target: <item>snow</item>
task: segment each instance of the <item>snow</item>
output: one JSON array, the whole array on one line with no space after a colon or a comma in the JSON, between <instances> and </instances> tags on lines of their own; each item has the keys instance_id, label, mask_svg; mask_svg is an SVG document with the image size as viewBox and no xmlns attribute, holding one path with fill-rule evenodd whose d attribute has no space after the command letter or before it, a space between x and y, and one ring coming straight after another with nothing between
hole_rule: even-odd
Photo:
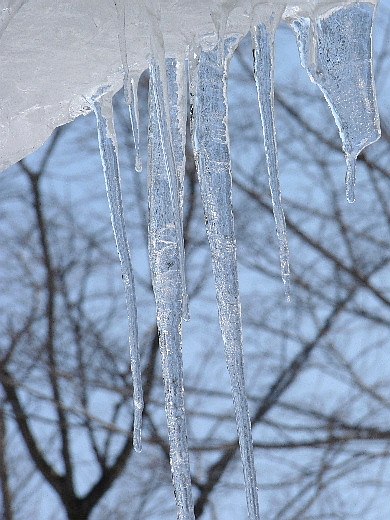
<instances>
[{"instance_id":1,"label":"snow","mask_svg":"<svg viewBox=\"0 0 390 520\"><path fill-rule=\"evenodd\" d=\"M244 477L249 519L256 520L260 518L250 420L245 388L242 330L231 188L232 180L228 127L227 82L229 61L241 37L252 29L254 48L254 66L276 229L279 242L282 277L289 298L289 256L285 222L281 200L273 103L273 36L279 21L284 19L296 32L301 60L311 79L321 88L338 125L347 163L347 199L353 203L356 158L363 148L379 138L380 132L372 72L371 35L374 4L319 0L287 1L262 4L255 0L199 0L193 8L193 0L151 2L136 0L60 0L12 1L2 0L0 22L0 100L0 170L37 148L56 127L92 110L96 114L99 144L114 234L121 265L128 313L130 356L134 388L134 448L141 450L141 427L143 403L135 292L130 253L123 215L118 153L112 114L112 95L123 86L134 138L137 171L141 170L137 97L137 83L142 70L150 68L148 159L149 226L149 254L162 361L172 476L179 520L194 520L185 411L182 351L182 325L188 316L183 231L183 196L187 107L187 65L189 69L191 113L191 132L214 274L220 325L231 384Z\"/></svg>"},{"instance_id":2,"label":"snow","mask_svg":"<svg viewBox=\"0 0 390 520\"><path fill-rule=\"evenodd\" d=\"M4 27L0 48L0 154L0 171L39 147L56 127L68 122L89 110L84 98L91 97L100 86L110 84L114 93L123 86L122 61L118 38L119 18L113 0L35 0L19 1L0 0L0 35ZM131 0L126 3L125 21L127 61L131 75L136 78L148 67L151 50L150 27L153 21L159 26L164 42L166 55L172 57L183 57L187 45L197 46L201 39L215 43L215 20L221 12L229 15L226 24L225 33L246 34L250 29L255 0L218 1L199 0L195 3L191 0L161 0L160 5L156 2ZM278 0L273 4L288 5L283 15L284 19L301 14L325 11L329 7L350 3L350 0L335 2L328 0L287 0L282 2ZM124 0L118 1L119 13Z\"/></svg>"}]
</instances>

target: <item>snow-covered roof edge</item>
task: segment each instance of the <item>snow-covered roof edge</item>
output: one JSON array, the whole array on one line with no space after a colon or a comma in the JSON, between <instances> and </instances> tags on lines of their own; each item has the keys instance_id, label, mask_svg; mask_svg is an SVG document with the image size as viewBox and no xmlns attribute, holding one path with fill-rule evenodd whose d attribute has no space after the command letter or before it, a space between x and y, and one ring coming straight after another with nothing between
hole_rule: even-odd
<instances>
[{"instance_id":1,"label":"snow-covered roof edge","mask_svg":"<svg viewBox=\"0 0 390 520\"><path fill-rule=\"evenodd\" d=\"M0 23L0 170L4 169L36 149L48 138L54 129L89 111L85 98L90 97L100 86L109 84L115 92L123 85L123 71L118 41L118 18L113 0L23 0L3 0ZM287 0L264 3L253 0L197 0L183 0L179 3L172 0L163 0L154 3L132 0L126 2L126 31L127 55L130 71L138 77L148 65L151 52L151 39L155 38L164 44L166 56L184 55L188 46L199 44L203 37L216 38L216 23L226 20L225 34L234 33L246 35L254 21L253 16L267 15L273 6L280 5L284 10L283 18L288 19L302 15L313 15L350 3L350 0L336 2L327 0L307 1Z\"/></svg>"}]
</instances>

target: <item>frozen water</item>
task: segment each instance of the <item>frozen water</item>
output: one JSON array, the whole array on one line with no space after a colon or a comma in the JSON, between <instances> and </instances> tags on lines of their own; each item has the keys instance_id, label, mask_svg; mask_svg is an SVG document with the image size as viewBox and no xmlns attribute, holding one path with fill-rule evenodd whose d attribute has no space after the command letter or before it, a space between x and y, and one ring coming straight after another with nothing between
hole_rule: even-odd
<instances>
[{"instance_id":1,"label":"frozen water","mask_svg":"<svg viewBox=\"0 0 390 520\"><path fill-rule=\"evenodd\" d=\"M182 57L164 59L163 35L157 27L153 39L154 55L150 61L148 188L149 192L149 251L153 286L155 295L165 391L165 404L167 417L172 475L179 519L194 519L184 399L182 356L182 320L187 317L187 300L185 280L183 230L183 194L185 163L186 95L185 63ZM226 36L228 18L234 2L226 2L210 13L217 33L217 43L202 41L190 61L191 128L208 238L211 250L220 324L231 383L245 484L249 519L260 519L249 412L245 392L241 315L231 191L232 183L229 145L226 85L229 61L241 36ZM340 132L348 166L346 179L348 201L354 201L355 162L359 151L379 137L379 124L372 78L371 43L371 30L374 7L370 4L354 4L329 12L295 12L292 21L290 9L288 17L297 34L302 63L311 77L321 88L331 108ZM283 14L283 7L268 7L263 17L259 16L252 28L254 48L254 71L263 130L270 189L279 244L282 278L289 298L289 256L285 220L281 200L273 101L273 50L274 32ZM122 12L117 2L119 37L124 75L125 96L131 107L130 91L134 97L127 60L124 6ZM153 14L153 24L162 17ZM136 153L139 146L135 136Z\"/></svg>"},{"instance_id":2,"label":"frozen water","mask_svg":"<svg viewBox=\"0 0 390 520\"><path fill-rule=\"evenodd\" d=\"M126 301L128 317L130 357L133 382L134 419L134 432L133 442L135 451L141 451L141 434L143 403L143 396L138 339L137 312L133 272L123 212L120 176L116 138L112 114L112 102L111 93L101 96L99 91L95 98L91 99L92 106L96 116L99 145L105 179L107 195L111 214L111 220L122 272L122 278L125 290Z\"/></svg>"},{"instance_id":3,"label":"frozen water","mask_svg":"<svg viewBox=\"0 0 390 520\"><path fill-rule=\"evenodd\" d=\"M372 44L371 40L372 24L375 7L372 3L354 3L327 13L318 15L313 20L309 17L300 17L291 23L296 32L302 63L311 78L321 89L331 109L339 131L347 163L346 186L347 198L349 202L354 202L355 166L357 155L368 145L376 141L380 136L379 119L373 80L371 50Z\"/></svg>"},{"instance_id":4,"label":"frozen water","mask_svg":"<svg viewBox=\"0 0 390 520\"><path fill-rule=\"evenodd\" d=\"M137 0L115 0L119 11L119 15L113 0L25 0L0 0L1 21L7 20L0 47L0 100L0 171L34 150L46 140L55 128L85 113L85 97L90 97L103 85L111 84L113 94L123 86L123 66L118 36L124 39L130 76L136 79L148 66L151 53L151 40L150 33L151 21L150 6L160 4L160 9L158 25L164 41L166 57L183 57L187 47L195 48L202 37L214 33L218 24L220 34L245 34L261 20L253 17L253 7L257 6L255 13L266 12L270 6L282 6L282 19L289 20L304 16L309 17L313 10L320 15L338 6L351 4L351 0L277 0L261 5L255 0L206 0L188 1L161 0L157 2L141 2Z\"/></svg>"},{"instance_id":5,"label":"frozen water","mask_svg":"<svg viewBox=\"0 0 390 520\"><path fill-rule=\"evenodd\" d=\"M167 88L168 84L167 75L164 62L162 67L153 57L150 66L150 89L153 91L154 107L156 111L156 118L161 138L161 157L166 169L170 195L170 202L174 217L174 228L176 237L177 251L180 268L181 286L182 295L181 297L184 320L189 318L188 305L185 277L184 252L183 226L182 223L182 212L180 206L180 195L179 186L180 182L176 170L175 159L172 142L169 105Z\"/></svg>"},{"instance_id":6,"label":"frozen water","mask_svg":"<svg viewBox=\"0 0 390 520\"><path fill-rule=\"evenodd\" d=\"M282 279L285 285L286 294L288 299L290 298L290 282L289 253L285 219L282 204L279 177L274 109L273 63L274 45L274 34L281 16L281 10L272 13L267 23L260 22L252 29L254 53L254 70L263 129L265 150L269 177L269 181L274 215L279 243Z\"/></svg>"},{"instance_id":7,"label":"frozen water","mask_svg":"<svg viewBox=\"0 0 390 520\"><path fill-rule=\"evenodd\" d=\"M167 418L172 476L177 506L178 518L184 520L194 520L184 399L181 334L183 313L183 280L180 235L177 228L181 225L180 213L177 206L172 200L173 189L178 199L179 189L175 171L170 170L174 165L173 161L167 161L167 121L161 108L163 101L162 86L160 78L160 66L154 61L151 65L149 100L149 133L148 137L149 149L148 176L149 226L149 250L152 280L156 303L157 319L165 393L165 406ZM168 60L169 80L172 107L177 106L177 92L175 74L176 64L174 60ZM174 125L173 133L177 135L178 128Z\"/></svg>"},{"instance_id":8,"label":"frozen water","mask_svg":"<svg viewBox=\"0 0 390 520\"><path fill-rule=\"evenodd\" d=\"M116 8L118 23L118 39L124 77L123 81L124 89L124 97L129 109L129 113L133 137L135 153L135 168L137 172L142 172L142 164L140 152L139 118L137 89L138 81L138 74L132 75L129 68L127 48L126 31L126 4L124 0L113 0Z\"/></svg>"},{"instance_id":9,"label":"frozen water","mask_svg":"<svg viewBox=\"0 0 390 520\"><path fill-rule=\"evenodd\" d=\"M228 129L227 96L227 72L229 61L238 42L237 36L225 39L224 46L217 45L213 50L201 52L198 66L193 69L191 75L192 112L193 116L192 125L195 158L197 166L206 226L211 252L218 307L220 326L225 347L226 362L230 376L246 490L249 519L254 520L259 518L259 509L249 413L245 392L242 337L241 310L237 270L236 249L232 205L232 184Z\"/></svg>"},{"instance_id":10,"label":"frozen water","mask_svg":"<svg viewBox=\"0 0 390 520\"><path fill-rule=\"evenodd\" d=\"M187 117L187 77L186 73L187 69L185 59L168 58L166 61L166 71L168 99L172 141L173 152L177 176L178 186L178 201L181 220L183 218L184 186L185 167L186 159L185 152Z\"/></svg>"},{"instance_id":11,"label":"frozen water","mask_svg":"<svg viewBox=\"0 0 390 520\"><path fill-rule=\"evenodd\" d=\"M264 4L251 0L201 0L194 2L168 0L146 3L135 0L33 0L0 0L0 100L0 170L11 164L41 144L54 128L93 108L97 119L98 137L114 233L122 270L128 312L130 355L134 387L134 448L141 450L141 425L143 404L134 281L123 213L117 145L112 115L112 95L123 86L133 133L137 171L141 170L137 97L137 81L144 68L150 69L148 161L149 225L149 252L162 359L172 475L179 520L194 520L185 411L182 357L182 322L188 318L183 231L183 211L187 109L187 55L191 72L192 136L215 280L219 318L232 390L245 483L249 518L253 520L260 518L248 406L245 393L241 314L231 193L232 177L229 147L226 85L229 61L240 38L252 28L255 76L262 122L270 188L280 252L282 278L289 295L289 256L284 215L282 210L273 101L273 34L280 20L289 22L296 32L302 64L311 78L322 90L338 126L347 163L347 200L354 201L355 167L357 156L364 147L378 139L380 134L372 71L371 34L375 3L325 0L277 0Z\"/></svg>"}]
</instances>

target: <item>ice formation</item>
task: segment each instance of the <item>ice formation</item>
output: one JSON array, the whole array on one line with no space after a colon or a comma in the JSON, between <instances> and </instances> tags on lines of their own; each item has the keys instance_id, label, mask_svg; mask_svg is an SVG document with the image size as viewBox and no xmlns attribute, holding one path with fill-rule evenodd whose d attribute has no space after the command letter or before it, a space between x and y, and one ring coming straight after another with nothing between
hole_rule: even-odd
<instances>
[{"instance_id":1,"label":"ice formation","mask_svg":"<svg viewBox=\"0 0 390 520\"><path fill-rule=\"evenodd\" d=\"M133 443L136 451L141 451L141 433L143 402L142 382L138 344L138 334L137 315L134 279L123 211L117 145L113 121L112 106L112 94L105 92L101 88L90 101L96 116L99 145L104 174L113 230L121 267L127 307L129 331L129 344L131 368L133 381L134 423L134 432Z\"/></svg>"},{"instance_id":2,"label":"ice formation","mask_svg":"<svg viewBox=\"0 0 390 520\"><path fill-rule=\"evenodd\" d=\"M149 229L149 253L162 358L172 475L179 520L194 519L185 412L181 333L183 320L188 319L183 232L183 201L188 83L191 108L191 133L212 260L220 324L232 390L247 498L248 515L251 520L260 519L249 412L245 394L241 315L231 194L231 168L228 131L227 81L229 61L242 36L251 30L253 39L255 78L262 124L271 195L279 244L282 279L289 296L289 257L285 222L281 200L273 103L273 46L275 29L282 20L295 30L302 64L311 78L322 90L336 120L347 161L347 199L354 202L355 159L363 148L377 139L380 134L372 72L371 35L375 3L325 0L289 0L264 3L253 0L222 0L191 2L123 0L22 1L2 0L0 22L0 55L2 74L0 81L0 169L5 168L37 147L54 128L92 109L96 114L99 142L113 229L121 265L128 312L130 355L134 389L134 448L141 450L142 384L138 345L134 280L123 214L118 154L112 115L112 95L123 86L134 138L137 171L141 171L137 98L137 84L140 73L148 66L150 73L148 155ZM26 42L34 42L34 61L24 54ZM56 89L44 89L47 78L56 83Z\"/></svg>"},{"instance_id":3,"label":"ice formation","mask_svg":"<svg viewBox=\"0 0 390 520\"><path fill-rule=\"evenodd\" d=\"M154 58L150 64L149 119L149 151L148 174L149 218L149 251L153 288L155 294L163 377L165 389L165 406L171 452L170 456L173 482L178 510L178 518L189 519L194 518L184 400L183 369L181 346L182 319L187 316L182 227L183 182L185 159L184 140L185 130L180 123L180 102L184 85L177 80L183 77L181 70L184 64L174 59L168 59L159 63ZM162 68L166 77L162 82ZM171 145L174 137L176 146ZM166 89L164 97L164 84Z\"/></svg>"},{"instance_id":4,"label":"ice formation","mask_svg":"<svg viewBox=\"0 0 390 520\"><path fill-rule=\"evenodd\" d=\"M218 43L210 50L201 51L199 58L191 71L192 123L192 132L195 156L205 217L206 229L210 246L216 290L220 326L225 347L226 362L230 377L246 488L249 518L254 519L259 518L259 511L248 405L245 394L241 316L237 269L236 250L231 194L232 184L229 145L226 83L229 61L239 41L237 35L225 39L222 46Z\"/></svg>"},{"instance_id":5,"label":"ice formation","mask_svg":"<svg viewBox=\"0 0 390 520\"><path fill-rule=\"evenodd\" d=\"M348 202L354 202L355 167L357 157L363 148L377 140L380 136L379 119L376 102L371 63L371 33L375 6L370 3L355 3L318 16L313 19L305 15L293 20L292 25L296 33L302 64L306 69L310 77L321 89L330 107L339 130L347 162L346 191Z\"/></svg>"},{"instance_id":6,"label":"ice formation","mask_svg":"<svg viewBox=\"0 0 390 520\"><path fill-rule=\"evenodd\" d=\"M265 151L269 177L269 182L277 233L279 242L282 279L285 285L287 298L289 298L290 289L289 274L290 276L289 257L285 219L282 206L279 176L273 102L274 93L273 82L273 74L274 34L283 13L283 7L277 6L266 19L259 16L260 22L252 27L254 58L254 71L263 129Z\"/></svg>"}]
</instances>

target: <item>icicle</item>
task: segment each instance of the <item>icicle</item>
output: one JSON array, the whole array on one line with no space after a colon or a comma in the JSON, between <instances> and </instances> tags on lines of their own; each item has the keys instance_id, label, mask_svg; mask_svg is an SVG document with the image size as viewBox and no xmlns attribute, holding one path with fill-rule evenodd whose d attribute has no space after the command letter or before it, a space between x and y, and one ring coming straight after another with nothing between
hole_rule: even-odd
<instances>
[{"instance_id":1,"label":"icicle","mask_svg":"<svg viewBox=\"0 0 390 520\"><path fill-rule=\"evenodd\" d=\"M297 38L302 64L307 71L312 81L320 87L331 109L339 130L347 163L346 188L348 202L354 202L355 164L356 158L365 147L379 139L380 135L379 117L375 95L372 67L372 24L375 6L368 3L354 3L344 6L325 14L317 16L312 20L306 16L292 22ZM312 44L313 34L316 35L316 46Z\"/></svg>"},{"instance_id":2,"label":"icicle","mask_svg":"<svg viewBox=\"0 0 390 520\"><path fill-rule=\"evenodd\" d=\"M354 154L350 154L346 153L346 160L347 168L345 184L346 184L346 192L347 202L351 203L355 202L355 193L356 171L356 157Z\"/></svg>"},{"instance_id":3,"label":"icicle","mask_svg":"<svg viewBox=\"0 0 390 520\"><path fill-rule=\"evenodd\" d=\"M226 33L228 19L231 12L237 5L237 0L218 0L214 3L213 10L210 11L210 15L213 21L216 32L217 39L218 45L218 54L223 61L224 55L224 45Z\"/></svg>"},{"instance_id":4,"label":"icicle","mask_svg":"<svg viewBox=\"0 0 390 520\"><path fill-rule=\"evenodd\" d=\"M135 451L141 451L142 447L141 440L141 434L143 405L143 394L138 339L137 315L134 280L123 212L119 165L117 153L117 146L112 114L112 97L99 97L103 93L99 93L90 101L96 116L100 152L105 178L107 195L111 214L111 220L118 253L120 260L126 299L128 317L130 357L133 384L134 418L134 430L133 443Z\"/></svg>"},{"instance_id":5,"label":"icicle","mask_svg":"<svg viewBox=\"0 0 390 520\"><path fill-rule=\"evenodd\" d=\"M288 300L290 299L290 281L289 252L285 219L282 205L279 175L275 124L274 119L274 97L273 74L274 32L281 17L273 15L268 25L261 23L254 27L252 32L254 52L254 70L263 129L264 142L274 216L279 244L282 279L285 286L286 295Z\"/></svg>"},{"instance_id":6,"label":"icicle","mask_svg":"<svg viewBox=\"0 0 390 520\"><path fill-rule=\"evenodd\" d=\"M178 191L179 195L178 199L180 211L181 219L183 218L183 196L186 156L185 155L187 112L187 87L185 61L173 58L166 58L166 71L169 109L172 140L172 145L178 181Z\"/></svg>"},{"instance_id":7,"label":"icicle","mask_svg":"<svg viewBox=\"0 0 390 520\"><path fill-rule=\"evenodd\" d=\"M126 103L128 104L129 110L130 120L132 129L135 153L135 169L138 173L142 171L142 163L140 151L140 143L139 120L138 96L137 92L138 86L138 78L133 77L128 80L127 94L125 94Z\"/></svg>"},{"instance_id":8,"label":"icicle","mask_svg":"<svg viewBox=\"0 0 390 520\"><path fill-rule=\"evenodd\" d=\"M246 399L243 360L241 313L237 270L236 249L231 194L232 182L227 120L227 101L226 84L228 64L239 39L231 36L224 43L224 60L219 56L218 45L211 51L202 51L197 69L191 72L192 116L192 127L194 146L207 232L211 251L219 314L219 318L225 349L226 360L231 382L238 434L246 488L247 503L250 520L259 519L259 510L248 404Z\"/></svg>"},{"instance_id":9,"label":"icicle","mask_svg":"<svg viewBox=\"0 0 390 520\"><path fill-rule=\"evenodd\" d=\"M142 162L140 152L139 120L138 99L137 91L138 81L138 76L136 78L130 74L127 54L126 31L126 0L113 0L116 8L118 24L118 38L124 77L124 95L125 101L128 106L131 125L133 136L135 155L135 169L138 173L142 171Z\"/></svg>"},{"instance_id":10,"label":"icicle","mask_svg":"<svg viewBox=\"0 0 390 520\"><path fill-rule=\"evenodd\" d=\"M177 201L172 205L172 190L178 196L178 184L175 172L171 172L172 162L167 160L167 122L162 120L161 100L162 92L158 66L155 62L151 67L149 98L149 157L148 172L149 206L149 250L153 287L156 301L158 330L165 390L165 404L168 428L172 476L177 506L178 518L182 520L194 520L193 505L185 413L181 338L183 281L180 251L181 245L177 238L178 214ZM168 87L173 87L176 81L175 61L168 61ZM173 135L178 136L178 127L174 124L172 130ZM171 106L173 116L176 103L174 99ZM169 88L169 92L174 91L178 89Z\"/></svg>"},{"instance_id":11,"label":"icicle","mask_svg":"<svg viewBox=\"0 0 390 520\"><path fill-rule=\"evenodd\" d=\"M189 320L188 301L185 278L185 261L184 250L183 227L179 196L179 182L172 143L168 96L168 82L165 70L161 70L159 63L153 58L150 65L150 75L151 87L155 101L155 108L157 112L157 123L159 126L162 143L161 147L162 159L164 161L167 172L171 199L170 200L174 216L174 222L177 245L177 253L179 257L182 295L181 297L183 312L183 319Z\"/></svg>"}]
</instances>

